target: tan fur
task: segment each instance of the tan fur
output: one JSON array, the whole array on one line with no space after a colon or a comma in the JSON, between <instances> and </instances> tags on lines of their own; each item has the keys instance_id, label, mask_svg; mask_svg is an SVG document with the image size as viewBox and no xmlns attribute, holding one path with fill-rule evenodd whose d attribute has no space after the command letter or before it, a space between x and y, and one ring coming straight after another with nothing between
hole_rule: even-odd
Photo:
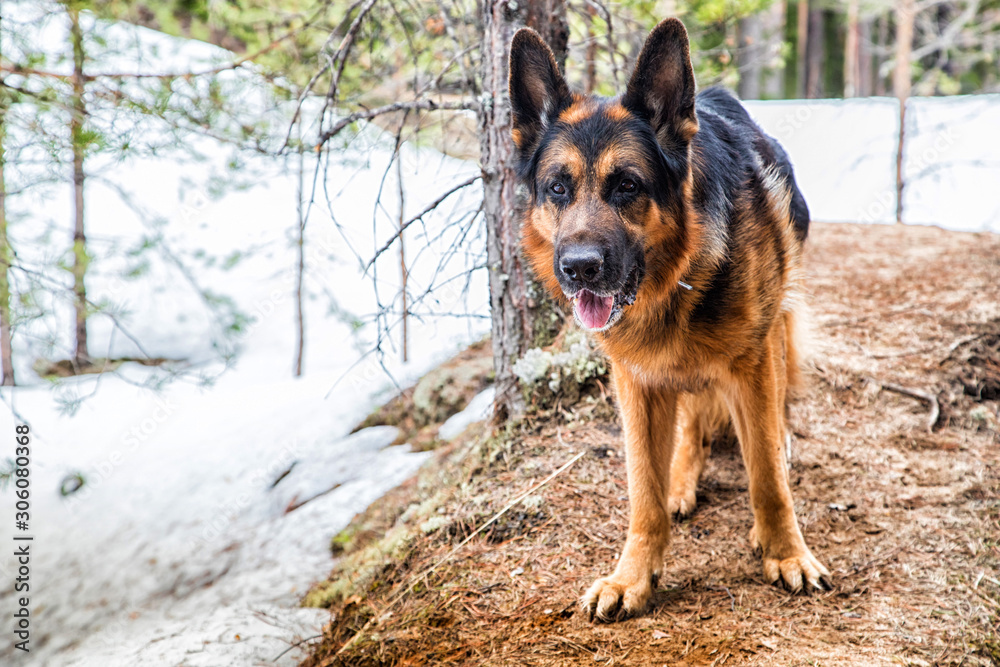
<instances>
[{"instance_id":1,"label":"tan fur","mask_svg":"<svg viewBox=\"0 0 1000 667\"><path fill-rule=\"evenodd\" d=\"M626 109L619 104L613 104L607 106L604 110L605 115L611 120L616 121L622 121L629 118L630 114Z\"/></svg>"},{"instance_id":2,"label":"tan fur","mask_svg":"<svg viewBox=\"0 0 1000 667\"><path fill-rule=\"evenodd\" d=\"M579 96L575 96L573 104L559 114L559 121L569 124L574 124L579 122L592 115L597 111L597 107L589 99Z\"/></svg>"},{"instance_id":3,"label":"tan fur","mask_svg":"<svg viewBox=\"0 0 1000 667\"><path fill-rule=\"evenodd\" d=\"M730 417L721 393L713 388L696 394L686 393L681 395L679 401L680 405L675 447L670 472L668 511L670 515L687 516L694 511L696 503L696 489L711 449L712 439L729 427Z\"/></svg>"}]
</instances>

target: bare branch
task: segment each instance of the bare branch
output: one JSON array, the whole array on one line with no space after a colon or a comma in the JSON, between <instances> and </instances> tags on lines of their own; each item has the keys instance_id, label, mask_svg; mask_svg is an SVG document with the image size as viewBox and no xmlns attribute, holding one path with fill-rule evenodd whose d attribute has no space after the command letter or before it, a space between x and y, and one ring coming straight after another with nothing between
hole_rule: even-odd
<instances>
[{"instance_id":1,"label":"bare branch","mask_svg":"<svg viewBox=\"0 0 1000 667\"><path fill-rule=\"evenodd\" d=\"M281 148L279 152L283 152L288 145L291 138L292 129L299 119L304 101L320 78L333 67L334 59L328 58L327 63L316 72L314 74L303 89L299 93L297 97L295 111L289 124L289 128ZM327 49L332 42L336 35L336 31L331 31L319 53L325 53ZM345 11L345 17L348 16L361 4L362 0L358 0Z\"/></svg>"},{"instance_id":2,"label":"bare branch","mask_svg":"<svg viewBox=\"0 0 1000 667\"><path fill-rule=\"evenodd\" d=\"M410 225L418 221L422 221L423 217L434 210L449 197L460 190L472 184L481 179L481 175L477 174L450 189L444 193L416 216L406 221L374 255L365 268L366 272L376 261L405 231Z\"/></svg>"},{"instance_id":3,"label":"bare branch","mask_svg":"<svg viewBox=\"0 0 1000 667\"><path fill-rule=\"evenodd\" d=\"M427 111L444 110L470 110L474 111L478 109L478 103L474 101L448 102L437 102L427 99L405 102L397 102L374 108L355 112L340 119L329 129L321 135L317 144L317 149L341 132L346 127L360 120L366 120L390 113L401 111L423 110Z\"/></svg>"},{"instance_id":4,"label":"bare branch","mask_svg":"<svg viewBox=\"0 0 1000 667\"><path fill-rule=\"evenodd\" d=\"M972 0L961 14L942 31L939 38L913 50L910 58L911 62L915 62L936 51L954 46L957 38L963 28L975 18L979 7L979 0Z\"/></svg>"},{"instance_id":5,"label":"bare branch","mask_svg":"<svg viewBox=\"0 0 1000 667\"><path fill-rule=\"evenodd\" d=\"M606 37L608 44L607 46L609 58L612 67L613 79L617 87L620 83L620 73L616 58L617 51L616 40L612 20L612 16L607 6L597 0L586 0L586 4L594 8L600 13L606 24Z\"/></svg>"},{"instance_id":6,"label":"bare branch","mask_svg":"<svg viewBox=\"0 0 1000 667\"><path fill-rule=\"evenodd\" d=\"M358 13L341 42L336 53L331 60L331 64L339 61L339 65L331 81L328 93L328 102L335 100L339 87L339 82L345 67L347 61L347 57L353 45L355 37L361 26L364 19L376 4L377 0L367 0Z\"/></svg>"}]
</instances>

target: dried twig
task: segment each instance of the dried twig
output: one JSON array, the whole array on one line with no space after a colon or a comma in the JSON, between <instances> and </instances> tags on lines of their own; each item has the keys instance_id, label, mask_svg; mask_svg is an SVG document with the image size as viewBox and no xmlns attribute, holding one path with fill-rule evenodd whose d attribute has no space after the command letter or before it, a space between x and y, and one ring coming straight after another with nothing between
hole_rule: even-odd
<instances>
[{"instance_id":1,"label":"dried twig","mask_svg":"<svg viewBox=\"0 0 1000 667\"><path fill-rule=\"evenodd\" d=\"M928 419L927 432L932 433L934 427L937 423L940 416L940 406L937 397L929 393L904 387L896 384L882 382L871 377L867 377L868 381L888 391L911 397L925 402L929 404L931 409Z\"/></svg>"},{"instance_id":2,"label":"dried twig","mask_svg":"<svg viewBox=\"0 0 1000 667\"><path fill-rule=\"evenodd\" d=\"M974 335L961 338L957 340L949 346L945 352L945 355L938 364L942 365L949 360L956 350L965 345L985 336L985 331Z\"/></svg>"},{"instance_id":3,"label":"dried twig","mask_svg":"<svg viewBox=\"0 0 1000 667\"><path fill-rule=\"evenodd\" d=\"M726 593L729 596L731 604L731 611L735 613L735 606L736 602L733 594L728 587L721 585L716 586L707 586L708 589Z\"/></svg>"},{"instance_id":4,"label":"dried twig","mask_svg":"<svg viewBox=\"0 0 1000 667\"><path fill-rule=\"evenodd\" d=\"M300 501L298 500L298 496L293 497L289 502L284 511L285 515L301 507L310 502L328 494L336 490L342 486L342 483L338 482L333 485L329 488L305 499Z\"/></svg>"},{"instance_id":5,"label":"dried twig","mask_svg":"<svg viewBox=\"0 0 1000 667\"><path fill-rule=\"evenodd\" d=\"M303 639L290 645L280 653L272 659L272 662L276 662L283 656L290 651L296 648L309 641L319 638L324 636L321 634L317 634Z\"/></svg>"}]
</instances>

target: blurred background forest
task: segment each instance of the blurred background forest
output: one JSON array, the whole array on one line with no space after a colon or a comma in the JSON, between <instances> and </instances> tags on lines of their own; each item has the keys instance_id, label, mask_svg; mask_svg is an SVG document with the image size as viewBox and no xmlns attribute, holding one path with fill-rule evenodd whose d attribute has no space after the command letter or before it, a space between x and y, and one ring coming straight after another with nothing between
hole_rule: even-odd
<instances>
[{"instance_id":1,"label":"blurred background forest","mask_svg":"<svg viewBox=\"0 0 1000 667\"><path fill-rule=\"evenodd\" d=\"M897 37L911 33L910 72L915 95L945 95L997 92L1000 85L1000 4L995 2L905 1L754 0L632 1L609 3L589 1L565 3L571 83L581 90L614 95L649 30L663 17L680 16L694 39L697 75L702 86L721 83L739 92L743 99L777 99L868 96L892 94L892 69L903 45ZM102 16L129 21L172 34L204 40L244 55L267 51L253 60L271 73L304 88L316 73L314 63L331 36L345 33L356 8L347 2L286 2L187 0L147 3L116 0L97 0L92 7ZM481 31L481 10L475 2L375 2L358 38L366 52L344 85L344 100L362 100L372 107L431 86L439 93L474 93L477 39ZM563 11L548 3L548 11Z\"/></svg>"}]
</instances>

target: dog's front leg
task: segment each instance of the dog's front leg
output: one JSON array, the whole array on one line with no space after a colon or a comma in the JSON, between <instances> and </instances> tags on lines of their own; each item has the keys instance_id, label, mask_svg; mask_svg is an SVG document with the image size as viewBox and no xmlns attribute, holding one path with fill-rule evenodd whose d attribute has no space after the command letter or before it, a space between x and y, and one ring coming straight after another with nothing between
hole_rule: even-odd
<instances>
[{"instance_id":1,"label":"dog's front leg","mask_svg":"<svg viewBox=\"0 0 1000 667\"><path fill-rule=\"evenodd\" d=\"M584 595L582 602L591 616L603 621L613 621L644 611L652 592L655 579L659 574L669 537L670 519L667 507L669 471L672 454L677 414L677 393L645 386L634 376L618 364L612 364L613 378L625 432L626 456L630 518L626 543L614 573L595 582Z\"/></svg>"},{"instance_id":2,"label":"dog's front leg","mask_svg":"<svg viewBox=\"0 0 1000 667\"><path fill-rule=\"evenodd\" d=\"M739 439L748 476L751 504L755 521L750 537L753 548L762 550L764 575L772 584L782 580L791 591L797 592L808 586L818 589L824 587L830 574L826 567L812 555L805 543L794 512L784 453L784 425L783 407L785 370L781 362L780 341L777 331L771 334L769 343L759 359L738 369L727 391L727 399Z\"/></svg>"}]
</instances>

